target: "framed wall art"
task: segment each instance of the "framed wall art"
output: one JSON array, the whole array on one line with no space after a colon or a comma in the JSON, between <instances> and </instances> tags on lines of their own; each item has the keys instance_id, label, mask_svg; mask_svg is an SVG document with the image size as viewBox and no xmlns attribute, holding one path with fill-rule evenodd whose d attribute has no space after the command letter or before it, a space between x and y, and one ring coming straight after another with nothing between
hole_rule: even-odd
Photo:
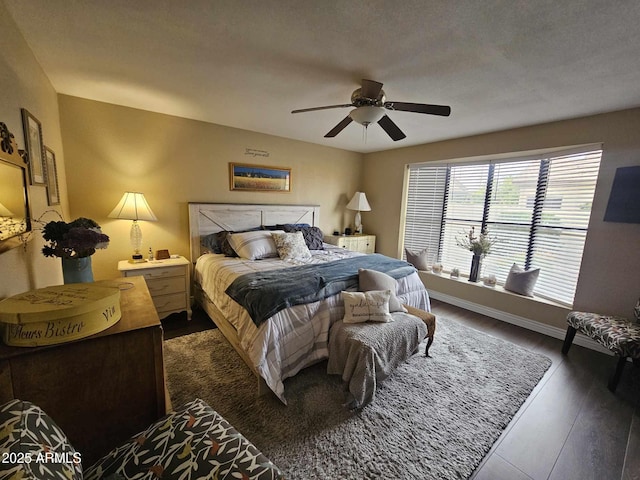
<instances>
[{"instance_id":1,"label":"framed wall art","mask_svg":"<svg viewBox=\"0 0 640 480\"><path fill-rule=\"evenodd\" d=\"M233 163L229 163L230 169L230 190L249 191L280 192L291 192L291 168L283 167L271 167L267 166Z\"/></svg>"},{"instance_id":2,"label":"framed wall art","mask_svg":"<svg viewBox=\"0 0 640 480\"><path fill-rule=\"evenodd\" d=\"M44 149L42 131L42 126L38 119L25 109L21 109L26 151L28 151L30 179L32 185L45 185Z\"/></svg>"},{"instance_id":3,"label":"framed wall art","mask_svg":"<svg viewBox=\"0 0 640 480\"><path fill-rule=\"evenodd\" d=\"M45 146L46 170L46 180L48 204L49 206L58 205L60 204L57 169L55 154L49 147Z\"/></svg>"}]
</instances>

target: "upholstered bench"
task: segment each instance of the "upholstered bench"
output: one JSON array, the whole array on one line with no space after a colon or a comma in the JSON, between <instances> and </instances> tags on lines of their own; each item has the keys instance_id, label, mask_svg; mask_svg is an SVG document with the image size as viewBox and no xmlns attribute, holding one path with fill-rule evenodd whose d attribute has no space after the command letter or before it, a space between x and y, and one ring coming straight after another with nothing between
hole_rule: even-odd
<instances>
[{"instance_id":1,"label":"upholstered bench","mask_svg":"<svg viewBox=\"0 0 640 480\"><path fill-rule=\"evenodd\" d=\"M428 357L428 346L432 344L435 330L435 315L417 309L411 309L411 313L395 312L391 314L393 321L386 323L367 322L363 323L344 323L341 319L331 327L329 339L329 356L327 373L340 375L348 388L349 393L346 405L352 408L361 408L374 400L377 384L389 377L395 368L416 352L422 340L428 337L427 355Z\"/></svg>"},{"instance_id":2,"label":"upholstered bench","mask_svg":"<svg viewBox=\"0 0 640 480\"><path fill-rule=\"evenodd\" d=\"M608 383L608 390L615 391L628 358L632 359L636 362L640 361L640 323L623 317L602 315L595 313L572 311L567 316L568 327L562 350L563 354L567 354L577 331L584 334L608 349L618 357L617 366Z\"/></svg>"},{"instance_id":3,"label":"upholstered bench","mask_svg":"<svg viewBox=\"0 0 640 480\"><path fill-rule=\"evenodd\" d=\"M407 310L407 312L421 319L425 324L427 328L427 343L425 349L425 356L429 358L429 349L433 342L436 328L436 316L433 314L405 304L404 306Z\"/></svg>"}]
</instances>

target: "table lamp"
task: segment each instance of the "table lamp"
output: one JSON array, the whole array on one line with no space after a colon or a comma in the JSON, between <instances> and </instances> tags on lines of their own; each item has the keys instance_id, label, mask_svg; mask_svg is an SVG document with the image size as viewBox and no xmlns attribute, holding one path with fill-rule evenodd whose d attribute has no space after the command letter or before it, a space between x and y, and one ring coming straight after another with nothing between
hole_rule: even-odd
<instances>
[{"instance_id":1,"label":"table lamp","mask_svg":"<svg viewBox=\"0 0 640 480\"><path fill-rule=\"evenodd\" d=\"M134 252L129 262L136 263L145 261L141 252L142 242L142 232L137 220L156 221L156 217L150 208L143 194L136 192L125 192L119 203L108 216L110 218L133 220L130 232L130 238L132 247Z\"/></svg>"},{"instance_id":2,"label":"table lamp","mask_svg":"<svg viewBox=\"0 0 640 480\"><path fill-rule=\"evenodd\" d=\"M355 216L355 223L356 233L362 234L361 211L371 211L371 208L367 200L365 192L356 192L345 208L352 210L356 210L357 212Z\"/></svg>"}]
</instances>

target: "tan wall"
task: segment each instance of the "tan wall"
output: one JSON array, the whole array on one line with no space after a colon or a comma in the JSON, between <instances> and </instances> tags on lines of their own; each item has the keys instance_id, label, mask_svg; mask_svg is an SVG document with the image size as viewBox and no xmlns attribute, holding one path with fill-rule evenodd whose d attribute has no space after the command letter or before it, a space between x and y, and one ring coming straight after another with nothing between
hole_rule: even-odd
<instances>
[{"instance_id":1,"label":"tan wall","mask_svg":"<svg viewBox=\"0 0 640 480\"><path fill-rule=\"evenodd\" d=\"M63 138L67 161L67 177L72 217L85 216L97 221L112 239L108 249L98 251L92 258L96 280L118 276L117 261L131 256L129 237L130 221L109 219L108 215L126 190L143 192L159 222L141 222L144 254L150 247L189 256L188 202L213 202L287 204L317 204L321 206L320 227L326 232L344 228L353 215L344 208L350 197L358 188L361 175L362 155L355 153L222 126L67 96L60 94L59 99ZM292 167L292 191L288 193L242 192L229 190L229 162ZM246 148L269 152L268 158L246 155Z\"/></svg>"},{"instance_id":2,"label":"tan wall","mask_svg":"<svg viewBox=\"0 0 640 480\"><path fill-rule=\"evenodd\" d=\"M575 309L630 316L640 293L640 225L602 222L616 168L640 164L640 108L511 130L365 155L362 186L369 199L372 209L367 218L367 231L377 235L378 252L397 257L400 248L399 235L405 165L410 163L460 158L603 142L603 154L586 245L574 305ZM496 309L516 313L525 303L516 301L510 296L490 296L469 298L469 290L453 282L445 292L471 302L484 304ZM532 311L527 318L560 326L562 320L549 320L542 312Z\"/></svg>"},{"instance_id":3,"label":"tan wall","mask_svg":"<svg viewBox=\"0 0 640 480\"><path fill-rule=\"evenodd\" d=\"M0 2L0 36L2 47L0 51L0 121L6 124L15 137L19 148L25 148L20 109L25 108L42 122L44 143L55 151L58 167L61 207L47 207L46 187L42 186L30 186L29 191L33 218L42 217L43 221L57 219L57 215L45 212L52 210L62 213L68 211L64 168L65 164L59 122L57 95L6 9L4 3ZM0 254L0 299L31 289L62 283L62 273L59 259L45 258L40 251L43 244L40 232L36 231L32 234L26 248L19 247Z\"/></svg>"}]
</instances>

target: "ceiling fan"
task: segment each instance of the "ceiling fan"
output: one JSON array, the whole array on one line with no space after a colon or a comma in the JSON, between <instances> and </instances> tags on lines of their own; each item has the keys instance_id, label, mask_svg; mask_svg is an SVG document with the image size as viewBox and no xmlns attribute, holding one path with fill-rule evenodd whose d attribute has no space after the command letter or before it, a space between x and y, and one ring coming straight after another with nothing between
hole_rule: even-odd
<instances>
[{"instance_id":1,"label":"ceiling fan","mask_svg":"<svg viewBox=\"0 0 640 480\"><path fill-rule=\"evenodd\" d=\"M378 123L389 136L396 142L407 137L394 122L386 115L385 110L392 110L446 116L450 115L452 109L448 106L401 102L386 101L385 93L382 89L383 84L372 80L363 79L361 88L356 89L351 96L351 103L293 110L291 114L336 108L356 107L344 119L325 135L326 138L334 137L354 120L366 128L371 124Z\"/></svg>"}]
</instances>

